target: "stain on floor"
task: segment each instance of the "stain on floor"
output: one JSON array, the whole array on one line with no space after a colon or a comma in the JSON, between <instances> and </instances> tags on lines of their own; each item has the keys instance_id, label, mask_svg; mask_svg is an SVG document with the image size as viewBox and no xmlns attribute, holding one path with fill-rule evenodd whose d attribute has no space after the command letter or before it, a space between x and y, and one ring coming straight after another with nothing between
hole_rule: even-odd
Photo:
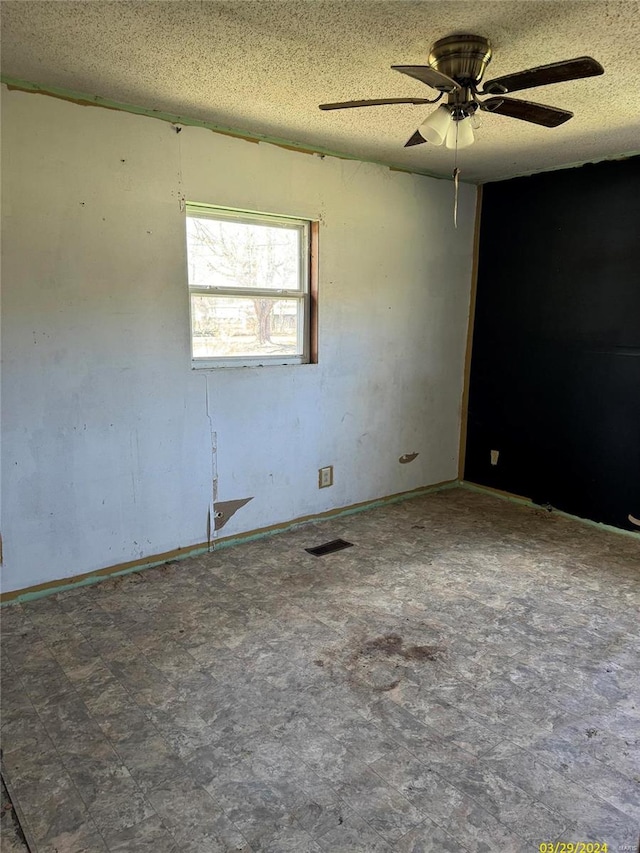
<instances>
[{"instance_id":1,"label":"stain on floor","mask_svg":"<svg viewBox=\"0 0 640 853\"><path fill-rule=\"evenodd\" d=\"M403 647L404 642L401 636L394 634L388 634L370 641L366 643L361 652L364 655L370 655L380 652L389 657L394 656L398 656L405 660L424 661L435 661L445 652L442 646L432 645L412 645L407 647Z\"/></svg>"},{"instance_id":2,"label":"stain on floor","mask_svg":"<svg viewBox=\"0 0 640 853\"><path fill-rule=\"evenodd\" d=\"M422 645L405 645L403 637L396 633L387 633L371 639L366 639L361 631L350 637L349 644L324 649L321 658L314 661L317 666L326 667L335 680L342 681L355 688L367 688L379 692L387 692L395 689L406 676L410 677L414 670L406 664L410 662L431 662L441 660L444 655L444 646L436 644Z\"/></svg>"}]
</instances>

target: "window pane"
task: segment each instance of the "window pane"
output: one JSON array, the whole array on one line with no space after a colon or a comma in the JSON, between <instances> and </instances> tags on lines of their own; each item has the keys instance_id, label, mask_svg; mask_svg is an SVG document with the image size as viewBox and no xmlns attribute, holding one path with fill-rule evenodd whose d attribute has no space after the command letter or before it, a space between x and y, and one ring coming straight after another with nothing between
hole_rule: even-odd
<instances>
[{"instance_id":1,"label":"window pane","mask_svg":"<svg viewBox=\"0 0 640 853\"><path fill-rule=\"evenodd\" d=\"M266 225L249 222L240 222L187 216L187 241L190 285L200 287L238 287L295 290L302 289L301 262L301 227L296 225Z\"/></svg>"},{"instance_id":2,"label":"window pane","mask_svg":"<svg viewBox=\"0 0 640 853\"><path fill-rule=\"evenodd\" d=\"M255 298L192 295L192 333L194 358L218 358L266 356L289 356L302 355L301 337L304 303L301 299Z\"/></svg>"}]
</instances>

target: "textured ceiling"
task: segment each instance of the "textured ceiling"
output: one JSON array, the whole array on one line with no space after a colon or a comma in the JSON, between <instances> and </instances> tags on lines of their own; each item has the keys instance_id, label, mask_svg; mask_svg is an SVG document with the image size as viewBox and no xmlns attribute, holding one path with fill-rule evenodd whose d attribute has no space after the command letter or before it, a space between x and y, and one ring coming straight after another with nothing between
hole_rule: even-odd
<instances>
[{"instance_id":1,"label":"textured ceiling","mask_svg":"<svg viewBox=\"0 0 640 853\"><path fill-rule=\"evenodd\" d=\"M484 115L473 146L459 152L459 165L466 180L486 181L640 150L640 2L537 2L442 2L395 0L230 0L127 2L49 2L4 0L0 3L2 18L2 70L5 75L36 83L68 89L360 157L438 174L450 174L453 153L427 144L408 149L402 146L433 107L404 105L325 113L316 108L321 102L380 97L431 97L431 89L390 69L391 64L425 64L431 42L457 30L488 36L495 50L488 77L580 55L592 55L605 67L605 76L515 93L519 97L571 109L576 116L560 128L548 129L496 115Z\"/></svg>"}]
</instances>

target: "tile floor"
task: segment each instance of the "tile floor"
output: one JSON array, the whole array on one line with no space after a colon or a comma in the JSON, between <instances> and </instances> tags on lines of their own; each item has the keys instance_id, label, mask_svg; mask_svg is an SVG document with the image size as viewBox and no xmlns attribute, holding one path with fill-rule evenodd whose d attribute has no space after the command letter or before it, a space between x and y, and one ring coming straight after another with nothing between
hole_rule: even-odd
<instances>
[{"instance_id":1,"label":"tile floor","mask_svg":"<svg viewBox=\"0 0 640 853\"><path fill-rule=\"evenodd\" d=\"M3 780L0 780L0 847L3 853L23 853L28 850L18 817L15 812L13 805L7 791Z\"/></svg>"},{"instance_id":2,"label":"tile floor","mask_svg":"<svg viewBox=\"0 0 640 853\"><path fill-rule=\"evenodd\" d=\"M145 853L212 853L216 851L368 853L503 853L539 850L539 843L557 840L607 842L610 853L636 853L640 820L640 542L555 516L458 489L303 528L268 539L3 610L3 736L5 769L38 853ZM340 536L354 543L352 548L316 559L303 549Z\"/></svg>"}]
</instances>

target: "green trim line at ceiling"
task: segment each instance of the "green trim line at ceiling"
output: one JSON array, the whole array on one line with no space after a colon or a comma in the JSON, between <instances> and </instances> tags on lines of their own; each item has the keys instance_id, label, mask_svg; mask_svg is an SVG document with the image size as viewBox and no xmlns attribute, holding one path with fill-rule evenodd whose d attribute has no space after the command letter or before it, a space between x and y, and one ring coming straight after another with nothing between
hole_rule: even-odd
<instances>
[{"instance_id":1,"label":"green trim line at ceiling","mask_svg":"<svg viewBox=\"0 0 640 853\"><path fill-rule=\"evenodd\" d=\"M453 177L403 165L369 159L316 146L230 127L171 113L115 101L98 96L54 86L45 85L19 79L0 73L0 82L12 90L46 95L71 102L81 106L94 106L157 119L176 125L199 127L224 135L259 143L266 143L304 153L366 163L387 168L396 171L442 180L452 181ZM475 186L478 182L461 180L462 183L467 183Z\"/></svg>"}]
</instances>

